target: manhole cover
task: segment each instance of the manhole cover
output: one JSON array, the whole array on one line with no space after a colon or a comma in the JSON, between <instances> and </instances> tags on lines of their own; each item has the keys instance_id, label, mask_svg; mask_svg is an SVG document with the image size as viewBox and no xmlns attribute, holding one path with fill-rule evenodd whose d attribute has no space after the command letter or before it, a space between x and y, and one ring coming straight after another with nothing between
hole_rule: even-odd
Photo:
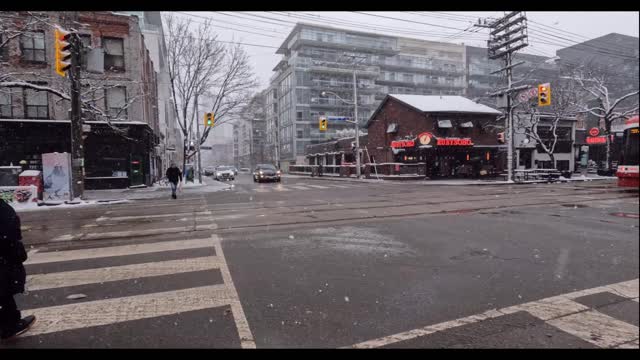
<instances>
[{"instance_id":1,"label":"manhole cover","mask_svg":"<svg viewBox=\"0 0 640 360\"><path fill-rule=\"evenodd\" d=\"M562 204L562 206L572 208L585 208L589 206L582 204L581 204Z\"/></svg>"},{"instance_id":2,"label":"manhole cover","mask_svg":"<svg viewBox=\"0 0 640 360\"><path fill-rule=\"evenodd\" d=\"M615 213L611 213L611 215L619 217L632 218L640 218L640 214L632 213L617 212Z\"/></svg>"}]
</instances>

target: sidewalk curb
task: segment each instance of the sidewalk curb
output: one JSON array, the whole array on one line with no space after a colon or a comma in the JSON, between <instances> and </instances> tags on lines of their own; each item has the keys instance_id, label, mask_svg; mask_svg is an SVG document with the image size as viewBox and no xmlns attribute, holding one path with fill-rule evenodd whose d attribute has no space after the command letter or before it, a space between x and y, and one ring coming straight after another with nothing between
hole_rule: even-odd
<instances>
[{"instance_id":1,"label":"sidewalk curb","mask_svg":"<svg viewBox=\"0 0 640 360\"><path fill-rule=\"evenodd\" d=\"M615 180L617 178L602 177L604 178L595 178L577 179L561 180L550 182L546 180L541 180L525 182L488 181L468 182L461 182L457 183L453 182L438 182L442 180L426 180L422 179L418 180L394 180L372 179L360 179L329 176L319 177L315 177L293 174L286 174L286 177L292 178L334 181L356 182L363 183L378 183L401 184L413 184L427 186L477 186L500 185L519 185L534 184L557 183L585 182L611 180Z\"/></svg>"}]
</instances>

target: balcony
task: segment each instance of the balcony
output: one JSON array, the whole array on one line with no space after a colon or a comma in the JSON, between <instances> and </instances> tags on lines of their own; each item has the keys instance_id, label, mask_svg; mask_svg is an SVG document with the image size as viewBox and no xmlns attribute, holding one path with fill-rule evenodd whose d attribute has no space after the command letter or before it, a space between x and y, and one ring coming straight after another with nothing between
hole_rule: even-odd
<instances>
[{"instance_id":1,"label":"balcony","mask_svg":"<svg viewBox=\"0 0 640 360\"><path fill-rule=\"evenodd\" d=\"M326 47L344 50L359 51L379 54L394 55L399 51L393 46L382 42L368 41L348 41L337 39L334 42L313 40L311 39L299 38L291 45L291 50L295 50L303 46Z\"/></svg>"},{"instance_id":2,"label":"balcony","mask_svg":"<svg viewBox=\"0 0 640 360\"><path fill-rule=\"evenodd\" d=\"M466 85L457 83L448 84L425 82L421 82L397 80L390 80L379 78L376 81L377 84L386 85L399 86L415 88L438 89L464 89Z\"/></svg>"},{"instance_id":3,"label":"balcony","mask_svg":"<svg viewBox=\"0 0 640 360\"><path fill-rule=\"evenodd\" d=\"M310 87L315 90L346 91L353 92L353 84L348 82L344 82L332 83L328 81L315 80L310 83ZM375 93L379 91L379 87L374 85L367 85L359 84L357 88L358 93Z\"/></svg>"},{"instance_id":4,"label":"balcony","mask_svg":"<svg viewBox=\"0 0 640 360\"><path fill-rule=\"evenodd\" d=\"M354 70L347 65L340 63L324 63L314 61L309 67L308 70L312 72L321 73L326 73L346 75L352 75ZM377 77L379 74L379 68L367 66L356 69L356 76L361 77Z\"/></svg>"}]
</instances>

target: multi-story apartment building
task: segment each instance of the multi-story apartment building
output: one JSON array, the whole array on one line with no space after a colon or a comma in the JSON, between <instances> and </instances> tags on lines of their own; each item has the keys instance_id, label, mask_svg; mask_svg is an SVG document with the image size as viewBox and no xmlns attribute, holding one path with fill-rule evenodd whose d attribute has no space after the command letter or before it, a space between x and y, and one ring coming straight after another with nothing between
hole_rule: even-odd
<instances>
[{"instance_id":1,"label":"multi-story apartment building","mask_svg":"<svg viewBox=\"0 0 640 360\"><path fill-rule=\"evenodd\" d=\"M281 165L286 170L288 163L304 162L304 149L306 145L318 143L335 136L336 131L354 126L347 123L330 123L328 131L322 132L318 129L318 117L332 115L353 117L353 72L356 72L358 96L358 122L363 126L386 93L463 95L466 87L465 55L464 46L460 45L388 36L315 25L298 23L277 51L283 57L273 70L275 74L271 77L267 112L268 146L272 149L277 139ZM323 91L329 91L328 96L321 96ZM276 138L274 128L279 129Z\"/></svg>"},{"instance_id":2,"label":"multi-story apartment building","mask_svg":"<svg viewBox=\"0 0 640 360\"><path fill-rule=\"evenodd\" d=\"M251 161L251 121L241 118L240 118L233 123L233 155L234 165L239 168L249 168L252 166Z\"/></svg>"},{"instance_id":3,"label":"multi-story apartment building","mask_svg":"<svg viewBox=\"0 0 640 360\"><path fill-rule=\"evenodd\" d=\"M181 168L184 150L182 136L175 114L173 99L171 92L170 77L167 59L168 55L162 21L160 12L154 11L144 11L142 12L123 12L137 17L145 43L153 63L154 69L157 75L159 130L160 141L156 150L156 167L158 176L162 177L167 167L173 162Z\"/></svg>"},{"instance_id":4,"label":"multi-story apartment building","mask_svg":"<svg viewBox=\"0 0 640 360\"><path fill-rule=\"evenodd\" d=\"M87 64L82 62L82 99L93 106L94 111L83 112L84 146L85 186L89 188L118 187L152 183L157 173L155 169L160 132L158 106L157 74L136 17L108 12L46 12L39 15L47 21L37 22L17 37L10 39L2 48L3 61L0 73L11 74L11 79L69 92L69 80L56 75L54 67L54 24L67 28L77 28L85 48L99 48L103 49L104 73L95 74L85 71ZM21 86L0 89L0 152L0 165L16 164L25 159L31 169L41 169L41 154L52 152L70 152L70 102L60 98L54 93ZM17 29L32 21L27 13L13 12L1 12L3 25Z\"/></svg>"}]
</instances>

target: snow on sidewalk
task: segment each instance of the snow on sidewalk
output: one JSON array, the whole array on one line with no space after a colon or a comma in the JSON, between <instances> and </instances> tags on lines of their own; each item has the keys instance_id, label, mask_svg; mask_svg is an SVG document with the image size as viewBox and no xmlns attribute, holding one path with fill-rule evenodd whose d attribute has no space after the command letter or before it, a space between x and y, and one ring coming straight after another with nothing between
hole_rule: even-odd
<instances>
[{"instance_id":1,"label":"snow on sidewalk","mask_svg":"<svg viewBox=\"0 0 640 360\"><path fill-rule=\"evenodd\" d=\"M157 183L149 187L144 187L121 189L91 190L84 190L85 201L77 199L70 203L61 202L52 202L39 206L35 204L13 206L18 212L60 209L66 209L107 204L126 203L137 200L146 199L161 198L170 196L170 189L169 185L161 185ZM182 190L178 190L178 194L188 194L209 193L228 190L233 186L216 181L199 183L197 180L193 183L190 182L182 185Z\"/></svg>"}]
</instances>

